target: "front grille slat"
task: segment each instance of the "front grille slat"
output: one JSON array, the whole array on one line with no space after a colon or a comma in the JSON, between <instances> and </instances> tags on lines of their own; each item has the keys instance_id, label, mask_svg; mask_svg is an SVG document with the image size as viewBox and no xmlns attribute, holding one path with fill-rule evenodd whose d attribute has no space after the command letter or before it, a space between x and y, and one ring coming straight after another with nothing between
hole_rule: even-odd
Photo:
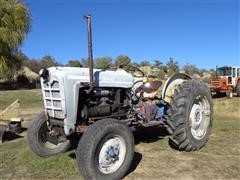
<instances>
[{"instance_id":1,"label":"front grille slat","mask_svg":"<svg viewBox=\"0 0 240 180\"><path fill-rule=\"evenodd\" d=\"M60 108L50 106L46 106L46 109L53 110L63 110Z\"/></svg>"},{"instance_id":2,"label":"front grille slat","mask_svg":"<svg viewBox=\"0 0 240 180\"><path fill-rule=\"evenodd\" d=\"M220 84L218 80L212 80L211 83L213 86L219 86L219 84Z\"/></svg>"},{"instance_id":3,"label":"front grille slat","mask_svg":"<svg viewBox=\"0 0 240 180\"><path fill-rule=\"evenodd\" d=\"M44 102L46 110L47 111L49 116L55 118L60 119L64 119L64 115L62 107L62 102L60 89L59 82L57 81L53 81L51 84L47 83L43 83L42 90L43 90Z\"/></svg>"}]
</instances>

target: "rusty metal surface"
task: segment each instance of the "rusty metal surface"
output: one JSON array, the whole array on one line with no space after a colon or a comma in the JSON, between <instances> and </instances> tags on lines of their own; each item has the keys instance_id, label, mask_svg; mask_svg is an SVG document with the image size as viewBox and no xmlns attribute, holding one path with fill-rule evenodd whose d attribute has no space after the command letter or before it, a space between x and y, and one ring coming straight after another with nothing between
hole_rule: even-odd
<instances>
[{"instance_id":1,"label":"rusty metal surface","mask_svg":"<svg viewBox=\"0 0 240 180\"><path fill-rule=\"evenodd\" d=\"M80 133L86 133L88 129L89 126L87 125L77 125L75 131L75 132Z\"/></svg>"},{"instance_id":2,"label":"rusty metal surface","mask_svg":"<svg viewBox=\"0 0 240 180\"><path fill-rule=\"evenodd\" d=\"M88 64L89 68L90 82L90 88L88 92L90 93L92 91L93 85L93 61L92 46L92 36L91 21L91 15L87 15L83 17L87 20L87 24L88 40Z\"/></svg>"},{"instance_id":3,"label":"rusty metal surface","mask_svg":"<svg viewBox=\"0 0 240 180\"><path fill-rule=\"evenodd\" d=\"M153 81L145 83L136 89L136 93L143 92L148 93L152 93L158 90L161 85L162 85L162 81Z\"/></svg>"}]
</instances>

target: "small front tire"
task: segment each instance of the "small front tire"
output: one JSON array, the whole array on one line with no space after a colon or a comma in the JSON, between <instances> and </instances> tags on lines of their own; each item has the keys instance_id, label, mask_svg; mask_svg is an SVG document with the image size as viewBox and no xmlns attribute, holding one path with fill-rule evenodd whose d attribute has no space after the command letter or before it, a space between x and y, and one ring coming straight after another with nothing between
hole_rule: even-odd
<instances>
[{"instance_id":1,"label":"small front tire","mask_svg":"<svg viewBox=\"0 0 240 180\"><path fill-rule=\"evenodd\" d=\"M132 162L133 157L134 153L134 139L132 133L127 125L123 123L118 120L112 119L103 119L105 120L100 120L89 127L88 131L84 134L80 140L79 144L77 148L76 156L78 168L80 172L84 179L99 180L105 180L120 179L126 174L129 169Z\"/></svg>"},{"instance_id":2,"label":"small front tire","mask_svg":"<svg viewBox=\"0 0 240 180\"><path fill-rule=\"evenodd\" d=\"M47 126L47 118L45 114L45 112L41 112L33 119L28 129L27 140L29 146L32 151L36 154L42 157L46 157L54 155L60 153L65 152L69 149L71 145L70 140L67 140L56 145L53 144L47 141L46 134L47 132L48 134L49 130Z\"/></svg>"}]
</instances>

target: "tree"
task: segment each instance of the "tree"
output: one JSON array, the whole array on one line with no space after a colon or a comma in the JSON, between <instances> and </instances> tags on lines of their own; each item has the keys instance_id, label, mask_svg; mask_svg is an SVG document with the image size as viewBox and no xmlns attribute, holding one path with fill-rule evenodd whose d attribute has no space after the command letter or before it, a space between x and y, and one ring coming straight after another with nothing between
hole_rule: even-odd
<instances>
[{"instance_id":1,"label":"tree","mask_svg":"<svg viewBox=\"0 0 240 180\"><path fill-rule=\"evenodd\" d=\"M21 65L25 65L27 61L28 63L29 59L22 51L16 51L18 52L14 53L14 56L18 59L16 60L21 62L20 63Z\"/></svg>"},{"instance_id":2,"label":"tree","mask_svg":"<svg viewBox=\"0 0 240 180\"><path fill-rule=\"evenodd\" d=\"M38 74L41 68L41 66L40 61L35 59L32 59L28 61L25 63L25 67L26 66L34 72Z\"/></svg>"},{"instance_id":3,"label":"tree","mask_svg":"<svg viewBox=\"0 0 240 180\"><path fill-rule=\"evenodd\" d=\"M156 75L158 79L164 80L165 76L165 73L163 69L159 69L159 70L154 72L154 75Z\"/></svg>"},{"instance_id":4,"label":"tree","mask_svg":"<svg viewBox=\"0 0 240 180\"><path fill-rule=\"evenodd\" d=\"M166 65L162 65L161 68L166 74L168 71L168 67Z\"/></svg>"},{"instance_id":5,"label":"tree","mask_svg":"<svg viewBox=\"0 0 240 180\"><path fill-rule=\"evenodd\" d=\"M80 62L81 63L83 67L88 67L88 60L84 58L82 58Z\"/></svg>"},{"instance_id":6,"label":"tree","mask_svg":"<svg viewBox=\"0 0 240 180\"><path fill-rule=\"evenodd\" d=\"M202 68L198 70L200 71L199 72L201 76L205 73L210 73L210 70L204 69L206 68Z\"/></svg>"},{"instance_id":7,"label":"tree","mask_svg":"<svg viewBox=\"0 0 240 180\"><path fill-rule=\"evenodd\" d=\"M139 65L143 67L144 66L151 66L151 64L148 60L145 60L141 61Z\"/></svg>"},{"instance_id":8,"label":"tree","mask_svg":"<svg viewBox=\"0 0 240 180\"><path fill-rule=\"evenodd\" d=\"M154 62L153 66L157 68L161 68L163 64L160 60L154 60Z\"/></svg>"},{"instance_id":9,"label":"tree","mask_svg":"<svg viewBox=\"0 0 240 180\"><path fill-rule=\"evenodd\" d=\"M8 59L14 64L11 64L11 67L8 67L3 71L4 73L2 77L6 80L11 82L12 81L14 80L14 76L19 69L23 66L26 61L28 61L28 59L26 55L21 52L16 52L12 54L10 58L12 59Z\"/></svg>"},{"instance_id":10,"label":"tree","mask_svg":"<svg viewBox=\"0 0 240 180\"><path fill-rule=\"evenodd\" d=\"M166 65L168 69L168 70L172 70L174 72L179 72L179 67L178 62L173 60L173 58L169 58L169 60L166 64Z\"/></svg>"},{"instance_id":11,"label":"tree","mask_svg":"<svg viewBox=\"0 0 240 180\"><path fill-rule=\"evenodd\" d=\"M216 77L216 69L211 68L209 71L209 72L211 75L211 79L217 78Z\"/></svg>"},{"instance_id":12,"label":"tree","mask_svg":"<svg viewBox=\"0 0 240 180\"><path fill-rule=\"evenodd\" d=\"M62 64L58 63L55 59L55 58L50 55L46 55L44 56L40 59L34 59L28 60L23 64L26 66L34 72L38 74L41 69L44 68L48 68L54 66L62 66Z\"/></svg>"},{"instance_id":13,"label":"tree","mask_svg":"<svg viewBox=\"0 0 240 180\"><path fill-rule=\"evenodd\" d=\"M40 63L40 67L42 68L46 68L54 66L58 66L59 65L55 59L50 55L46 55L41 59Z\"/></svg>"},{"instance_id":14,"label":"tree","mask_svg":"<svg viewBox=\"0 0 240 180\"><path fill-rule=\"evenodd\" d=\"M14 57L14 54L18 51L18 47L22 44L29 30L30 24L30 13L28 9L22 1L18 0L0 0L0 76L5 76L3 75L14 67L18 60L18 59Z\"/></svg>"},{"instance_id":15,"label":"tree","mask_svg":"<svg viewBox=\"0 0 240 180\"><path fill-rule=\"evenodd\" d=\"M112 58L110 57L99 57L101 58L96 58L95 61L95 68L104 69L110 69L108 68L112 67Z\"/></svg>"},{"instance_id":16,"label":"tree","mask_svg":"<svg viewBox=\"0 0 240 180\"><path fill-rule=\"evenodd\" d=\"M80 62L79 60L69 60L67 65L71 67L83 67L83 66Z\"/></svg>"},{"instance_id":17,"label":"tree","mask_svg":"<svg viewBox=\"0 0 240 180\"><path fill-rule=\"evenodd\" d=\"M195 66L197 65L187 64L182 68L185 72L186 73L190 75L199 74L200 74L200 70Z\"/></svg>"},{"instance_id":18,"label":"tree","mask_svg":"<svg viewBox=\"0 0 240 180\"><path fill-rule=\"evenodd\" d=\"M169 77L176 73L177 72L172 69L168 69L167 73L167 77Z\"/></svg>"},{"instance_id":19,"label":"tree","mask_svg":"<svg viewBox=\"0 0 240 180\"><path fill-rule=\"evenodd\" d=\"M115 60L115 66L117 67L122 64L127 64L128 66L131 62L131 60L128 56L124 55L119 55Z\"/></svg>"},{"instance_id":20,"label":"tree","mask_svg":"<svg viewBox=\"0 0 240 180\"><path fill-rule=\"evenodd\" d=\"M131 64L136 67L140 67L140 65L136 62L135 62L131 63Z\"/></svg>"}]
</instances>

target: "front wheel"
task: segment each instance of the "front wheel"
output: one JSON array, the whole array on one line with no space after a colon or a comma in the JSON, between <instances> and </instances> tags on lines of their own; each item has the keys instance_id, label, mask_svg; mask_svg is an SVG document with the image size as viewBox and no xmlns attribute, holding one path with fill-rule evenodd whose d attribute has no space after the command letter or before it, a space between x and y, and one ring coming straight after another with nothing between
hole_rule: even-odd
<instances>
[{"instance_id":1,"label":"front wheel","mask_svg":"<svg viewBox=\"0 0 240 180\"><path fill-rule=\"evenodd\" d=\"M133 157L134 153L134 139L131 131L128 126L118 120L112 119L103 119L105 120L100 120L89 127L88 131L82 137L77 148L76 157L79 170L84 179L92 179L105 180L120 179L126 174L129 169L132 162Z\"/></svg>"},{"instance_id":2,"label":"front wheel","mask_svg":"<svg viewBox=\"0 0 240 180\"><path fill-rule=\"evenodd\" d=\"M209 136L211 132L212 124L212 114L213 108L211 94L206 84L201 81L194 80L190 80L184 82L175 92L170 108L169 113L170 118L175 127L173 134L169 139L169 143L172 148L182 151L190 151L197 150L203 147L207 143Z\"/></svg>"},{"instance_id":3,"label":"front wheel","mask_svg":"<svg viewBox=\"0 0 240 180\"><path fill-rule=\"evenodd\" d=\"M226 93L226 96L229 98L233 98L233 94L232 90L228 90Z\"/></svg>"},{"instance_id":4,"label":"front wheel","mask_svg":"<svg viewBox=\"0 0 240 180\"><path fill-rule=\"evenodd\" d=\"M56 145L48 141L47 138L49 131L47 124L47 118L44 112L41 112L33 119L28 129L28 133L27 138L28 144L31 150L36 154L43 157L51 156L53 155L67 151L70 147L71 145L70 140L66 140L62 142L61 142Z\"/></svg>"}]
</instances>

